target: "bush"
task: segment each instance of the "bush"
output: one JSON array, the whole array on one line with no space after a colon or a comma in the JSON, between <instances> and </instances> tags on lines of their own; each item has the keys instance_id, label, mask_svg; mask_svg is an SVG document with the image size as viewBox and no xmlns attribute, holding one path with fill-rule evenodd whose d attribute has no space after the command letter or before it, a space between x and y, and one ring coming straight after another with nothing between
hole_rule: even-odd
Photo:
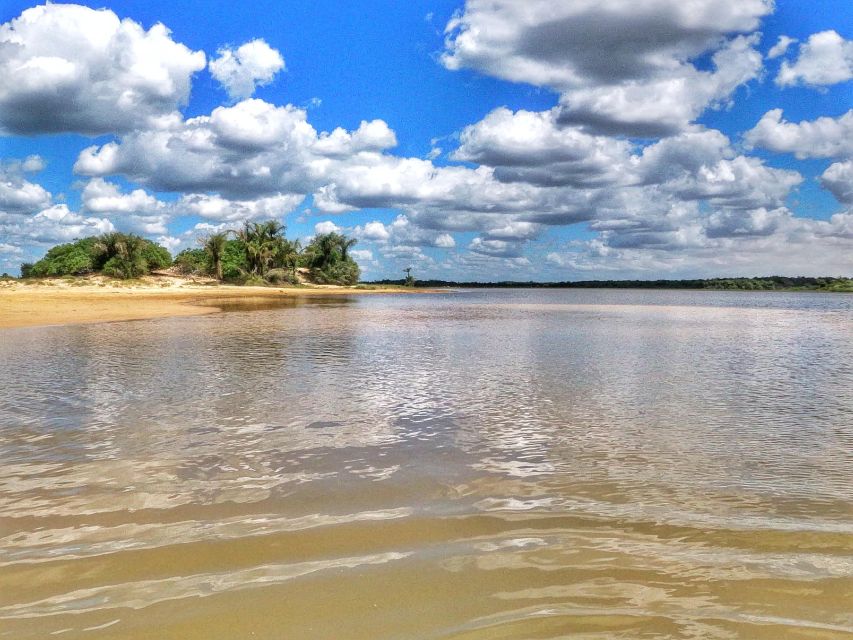
<instances>
[{"instance_id":1,"label":"bush","mask_svg":"<svg viewBox=\"0 0 853 640\"><path fill-rule=\"evenodd\" d=\"M40 277L70 275L79 275L93 271L95 266L91 249L92 244L84 241L59 245L51 248L43 258L31 266L26 277Z\"/></svg>"},{"instance_id":2,"label":"bush","mask_svg":"<svg viewBox=\"0 0 853 640\"><path fill-rule=\"evenodd\" d=\"M319 269L313 269L311 273L315 282L322 284L353 285L358 282L360 275L360 270L357 264L349 258L345 261L340 261Z\"/></svg>"},{"instance_id":3,"label":"bush","mask_svg":"<svg viewBox=\"0 0 853 640\"><path fill-rule=\"evenodd\" d=\"M210 273L210 263L207 253L202 249L185 249L178 254L174 260L174 265L181 274L206 274Z\"/></svg>"},{"instance_id":4,"label":"bush","mask_svg":"<svg viewBox=\"0 0 853 640\"><path fill-rule=\"evenodd\" d=\"M272 284L296 284L297 280L290 270L279 268L268 270L265 276L266 281Z\"/></svg>"},{"instance_id":5,"label":"bush","mask_svg":"<svg viewBox=\"0 0 853 640\"><path fill-rule=\"evenodd\" d=\"M121 279L126 279L137 278L144 275L148 272L146 260L140 255L127 257L119 256L114 256L105 263L102 272L108 276Z\"/></svg>"},{"instance_id":6,"label":"bush","mask_svg":"<svg viewBox=\"0 0 853 640\"><path fill-rule=\"evenodd\" d=\"M222 274L224 280L239 281L245 276L249 269L248 262L246 258L246 246L240 239L232 239L227 242L222 257Z\"/></svg>"},{"instance_id":7,"label":"bush","mask_svg":"<svg viewBox=\"0 0 853 640\"><path fill-rule=\"evenodd\" d=\"M151 241L135 235L113 232L97 237L89 237L51 248L42 259L35 263L22 265L22 277L74 276L101 271L107 275L120 278L138 277L153 269L167 268L173 262L167 249Z\"/></svg>"},{"instance_id":8,"label":"bush","mask_svg":"<svg viewBox=\"0 0 853 640\"><path fill-rule=\"evenodd\" d=\"M148 271L153 270L166 269L172 265L172 257L167 249L148 240L143 240L142 255L147 264Z\"/></svg>"}]
</instances>

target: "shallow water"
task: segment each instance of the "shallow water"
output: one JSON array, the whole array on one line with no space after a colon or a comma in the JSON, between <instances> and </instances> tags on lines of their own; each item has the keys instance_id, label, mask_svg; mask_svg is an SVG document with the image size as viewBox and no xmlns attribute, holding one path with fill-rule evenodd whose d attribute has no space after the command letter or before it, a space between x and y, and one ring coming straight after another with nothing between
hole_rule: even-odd
<instances>
[{"instance_id":1,"label":"shallow water","mask_svg":"<svg viewBox=\"0 0 853 640\"><path fill-rule=\"evenodd\" d=\"M3 331L0 342L0 638L360 639L641 638L851 638L853 621L853 295L657 291L493 290L438 295L361 297L316 300L201 317Z\"/></svg>"}]
</instances>

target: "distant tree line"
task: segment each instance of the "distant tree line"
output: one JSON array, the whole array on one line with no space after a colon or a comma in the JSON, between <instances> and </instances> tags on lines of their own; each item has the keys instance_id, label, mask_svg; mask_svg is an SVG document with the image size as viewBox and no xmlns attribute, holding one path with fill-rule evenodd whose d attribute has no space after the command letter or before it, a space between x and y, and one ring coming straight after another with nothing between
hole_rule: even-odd
<instances>
[{"instance_id":1,"label":"distant tree line","mask_svg":"<svg viewBox=\"0 0 853 640\"><path fill-rule=\"evenodd\" d=\"M462 282L439 280L418 280L413 286L427 288L602 288L625 289L694 289L717 290L760 290L764 291L783 290L809 290L853 292L853 279L841 277L768 276L766 277L659 280L606 280L543 282L527 281L474 282L470 281ZM391 280L376 280L368 284L383 285L408 285L407 279Z\"/></svg>"},{"instance_id":2,"label":"distant tree line","mask_svg":"<svg viewBox=\"0 0 853 640\"><path fill-rule=\"evenodd\" d=\"M151 241L135 235L115 232L52 247L40 261L21 265L21 278L32 278L85 275L95 273L123 279L138 278L153 271L171 268L179 274L210 276L222 281L240 284L265 284L298 283L297 270L304 269L312 281L322 284L352 285L359 281L360 269L349 253L356 240L334 232L315 236L304 249L298 240L287 240L284 225L274 220L260 222L246 222L240 229L211 234L198 238L199 248L184 249L173 259L167 249Z\"/></svg>"}]
</instances>

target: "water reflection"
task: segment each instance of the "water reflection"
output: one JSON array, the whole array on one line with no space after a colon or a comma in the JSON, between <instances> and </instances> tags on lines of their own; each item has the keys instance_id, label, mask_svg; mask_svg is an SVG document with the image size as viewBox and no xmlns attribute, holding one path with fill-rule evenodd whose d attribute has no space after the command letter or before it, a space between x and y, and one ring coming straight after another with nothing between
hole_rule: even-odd
<instances>
[{"instance_id":1,"label":"water reflection","mask_svg":"<svg viewBox=\"0 0 853 640\"><path fill-rule=\"evenodd\" d=\"M853 630L848 598L853 587L853 482L853 298L845 296L671 292L491 291L435 296L381 296L229 306L227 313L202 317L6 331L0 343L0 460L0 637L211 638L280 637L283 627L304 638L562 637L568 634L665 637L844 637Z\"/></svg>"}]
</instances>

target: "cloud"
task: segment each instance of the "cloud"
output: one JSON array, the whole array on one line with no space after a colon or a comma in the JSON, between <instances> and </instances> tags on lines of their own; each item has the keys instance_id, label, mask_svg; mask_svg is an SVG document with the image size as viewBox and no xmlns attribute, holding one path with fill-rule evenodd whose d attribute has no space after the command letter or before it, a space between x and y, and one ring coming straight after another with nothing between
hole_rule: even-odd
<instances>
[{"instance_id":1,"label":"cloud","mask_svg":"<svg viewBox=\"0 0 853 640\"><path fill-rule=\"evenodd\" d=\"M82 211L86 213L101 214L110 217L117 226L123 230L149 235L154 234L164 234L168 232L167 226L171 219L171 207L141 189L134 190L130 193L122 193L118 186L97 178L90 181L85 185L81 194Z\"/></svg>"},{"instance_id":2,"label":"cloud","mask_svg":"<svg viewBox=\"0 0 853 640\"><path fill-rule=\"evenodd\" d=\"M478 123L465 127L460 135L460 146L452 155L452 159L484 164L496 168L495 177L503 182L524 182L547 186L600 186L621 182L629 161L632 147L629 143L604 136L594 136L571 127L560 126L557 122L559 109L537 112L521 110L514 112L502 106L493 111Z\"/></svg>"},{"instance_id":3,"label":"cloud","mask_svg":"<svg viewBox=\"0 0 853 640\"><path fill-rule=\"evenodd\" d=\"M49 206L52 199L51 194L41 186L25 179L23 175L29 162L31 170L34 161L32 156L23 162L16 161L0 163L0 212L11 213L28 213Z\"/></svg>"},{"instance_id":4,"label":"cloud","mask_svg":"<svg viewBox=\"0 0 853 640\"><path fill-rule=\"evenodd\" d=\"M211 60L208 66L211 74L226 90L230 97L240 99L250 97L258 86L269 84L278 72L284 70L285 62L279 51L271 47L262 39L256 39L242 45L235 50L228 47L218 49L219 57Z\"/></svg>"},{"instance_id":5,"label":"cloud","mask_svg":"<svg viewBox=\"0 0 853 640\"><path fill-rule=\"evenodd\" d=\"M637 137L657 137L671 135L685 128L709 107L725 106L736 89L759 76L762 69L762 57L755 47L759 39L758 35L734 38L711 56L716 69L712 72L699 70L687 62L663 76L642 81L631 81L620 84L586 87L564 92L561 98L562 109L560 123L580 125L590 130L612 135L621 134Z\"/></svg>"},{"instance_id":6,"label":"cloud","mask_svg":"<svg viewBox=\"0 0 853 640\"><path fill-rule=\"evenodd\" d=\"M367 222L364 226L358 226L353 229L353 235L360 240L379 243L386 252L389 248L402 246L415 247L433 247L445 249L456 247L456 242L450 234L437 232L412 223L408 216L400 214L389 225L378 221Z\"/></svg>"},{"instance_id":7,"label":"cloud","mask_svg":"<svg viewBox=\"0 0 853 640\"><path fill-rule=\"evenodd\" d=\"M776 44L768 51L767 56L768 59L774 59L785 54L791 45L798 42L797 38L792 38L786 35L780 35Z\"/></svg>"},{"instance_id":8,"label":"cloud","mask_svg":"<svg viewBox=\"0 0 853 640\"><path fill-rule=\"evenodd\" d=\"M730 229L730 233L705 235L691 239L688 225L682 223L680 235L674 231L667 240L666 234L658 233L657 244L650 242L629 242L612 231L600 237L549 255L548 262L560 268L557 277L567 277L567 272L578 274L607 274L611 277L644 277L648 278L761 275L820 275L849 273L850 254L853 249L853 213L840 213L825 221L793 217L785 210L767 212L764 220L752 215ZM743 233L734 233L739 227ZM706 222L714 225L713 218Z\"/></svg>"},{"instance_id":9,"label":"cloud","mask_svg":"<svg viewBox=\"0 0 853 640\"><path fill-rule=\"evenodd\" d=\"M810 86L825 86L847 81L853 78L853 41L846 40L834 30L828 30L811 35L806 42L800 45L798 57L794 63L783 62L775 81L780 87L793 86L799 84Z\"/></svg>"},{"instance_id":10,"label":"cloud","mask_svg":"<svg viewBox=\"0 0 853 640\"><path fill-rule=\"evenodd\" d=\"M396 143L393 133L383 121L364 122L352 133L339 128L330 134L319 134L307 121L307 112L293 105L277 106L258 99L249 99L228 107L217 107L207 116L197 116L161 129L131 132L118 141L89 147L81 152L73 168L78 174L95 177L122 175L159 191L192 192L216 192L228 198L246 199L279 193L304 194L323 184L330 172L341 163L341 158L374 152Z\"/></svg>"},{"instance_id":11,"label":"cloud","mask_svg":"<svg viewBox=\"0 0 853 640\"><path fill-rule=\"evenodd\" d=\"M341 227L340 227L331 221L321 221L323 222L316 223L314 227L315 234L337 233L341 231Z\"/></svg>"},{"instance_id":12,"label":"cloud","mask_svg":"<svg viewBox=\"0 0 853 640\"><path fill-rule=\"evenodd\" d=\"M81 215L70 210L66 204L54 204L33 215L0 214L0 235L17 247L33 243L42 245L66 242L86 236L97 235L116 230L110 219Z\"/></svg>"},{"instance_id":13,"label":"cloud","mask_svg":"<svg viewBox=\"0 0 853 640\"><path fill-rule=\"evenodd\" d=\"M456 245L455 239L450 234L446 233L442 233L435 237L433 243L435 247L442 248L454 248Z\"/></svg>"},{"instance_id":14,"label":"cloud","mask_svg":"<svg viewBox=\"0 0 853 640\"><path fill-rule=\"evenodd\" d=\"M368 262L373 262L374 258L373 254L371 250L363 249L350 250L349 254L359 263Z\"/></svg>"},{"instance_id":15,"label":"cloud","mask_svg":"<svg viewBox=\"0 0 853 640\"><path fill-rule=\"evenodd\" d=\"M159 22L148 30L130 19L122 20L110 10L95 10L77 5L48 4L26 10L18 17L0 26L0 104L0 130L16 134L75 132L92 135L158 126L176 117L176 109L187 102L192 75L205 67L205 55L172 40L169 30Z\"/></svg>"},{"instance_id":16,"label":"cloud","mask_svg":"<svg viewBox=\"0 0 853 640\"><path fill-rule=\"evenodd\" d=\"M451 70L469 68L498 78L552 88L562 94L562 120L598 132L645 136L667 135L684 127L709 106L725 103L731 93L739 86L757 77L762 67L761 56L754 48L758 36L741 37L757 28L761 19L773 10L772 0L647 0L641 3L627 3L616 0L584 0L556 3L551 0L468 0L463 11L448 22L442 63ZM689 61L711 52L715 71L701 71Z\"/></svg>"},{"instance_id":17,"label":"cloud","mask_svg":"<svg viewBox=\"0 0 853 640\"><path fill-rule=\"evenodd\" d=\"M773 109L765 114L754 128L745 134L744 139L749 145L783 153L793 153L798 159L815 158L846 157L853 156L853 109L838 118L820 117L815 120L793 123L783 120L783 110Z\"/></svg>"},{"instance_id":18,"label":"cloud","mask_svg":"<svg viewBox=\"0 0 853 640\"><path fill-rule=\"evenodd\" d=\"M84 211L95 213L154 213L164 210L166 205L160 202L153 196L141 189L137 189L128 194L122 194L118 186L99 178L88 181L83 190L81 196Z\"/></svg>"},{"instance_id":19,"label":"cloud","mask_svg":"<svg viewBox=\"0 0 853 640\"><path fill-rule=\"evenodd\" d=\"M510 242L505 240L489 239L484 239L480 237L475 237L468 246L469 250L475 253L491 257L508 258L517 258L522 256L522 245L518 242Z\"/></svg>"},{"instance_id":20,"label":"cloud","mask_svg":"<svg viewBox=\"0 0 853 640\"><path fill-rule=\"evenodd\" d=\"M231 200L215 194L196 194L183 195L174 206L175 211L181 215L195 215L206 219L224 223L235 222L242 222L247 220L263 218L282 218L298 206L304 198L301 194L277 194L270 196L244 200Z\"/></svg>"},{"instance_id":21,"label":"cloud","mask_svg":"<svg viewBox=\"0 0 853 640\"><path fill-rule=\"evenodd\" d=\"M846 160L848 161L834 163L829 166L820 177L820 181L823 187L829 190L842 204L853 206L853 160Z\"/></svg>"}]
</instances>

